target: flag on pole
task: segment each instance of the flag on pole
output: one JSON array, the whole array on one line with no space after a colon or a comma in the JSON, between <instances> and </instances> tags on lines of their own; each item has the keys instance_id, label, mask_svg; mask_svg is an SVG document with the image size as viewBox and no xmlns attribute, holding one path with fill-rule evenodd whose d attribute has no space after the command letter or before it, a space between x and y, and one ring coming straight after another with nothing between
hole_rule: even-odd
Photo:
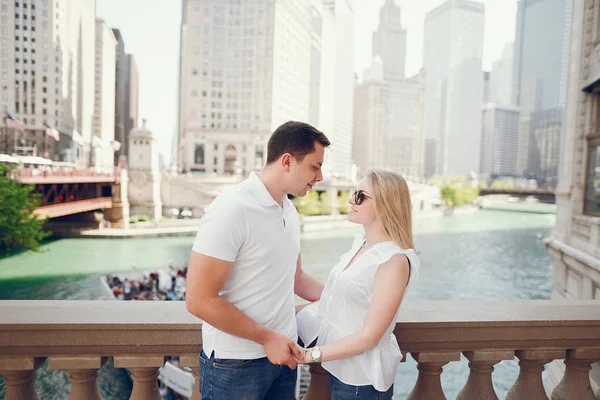
<instances>
[{"instance_id":1,"label":"flag on pole","mask_svg":"<svg viewBox=\"0 0 600 400\"><path fill-rule=\"evenodd\" d=\"M118 141L114 140L110 142L113 148L114 152L118 152L119 151L121 147L121 143Z\"/></svg>"},{"instance_id":2,"label":"flag on pole","mask_svg":"<svg viewBox=\"0 0 600 400\"><path fill-rule=\"evenodd\" d=\"M47 123L45 123L45 134L49 136L54 138L57 141L61 140L60 139L59 131L57 130Z\"/></svg>"},{"instance_id":3,"label":"flag on pole","mask_svg":"<svg viewBox=\"0 0 600 400\"><path fill-rule=\"evenodd\" d=\"M23 122L19 120L14 117L9 113L7 113L6 116L6 126L7 128L11 128L17 130L21 132L24 132L24 126Z\"/></svg>"}]
</instances>

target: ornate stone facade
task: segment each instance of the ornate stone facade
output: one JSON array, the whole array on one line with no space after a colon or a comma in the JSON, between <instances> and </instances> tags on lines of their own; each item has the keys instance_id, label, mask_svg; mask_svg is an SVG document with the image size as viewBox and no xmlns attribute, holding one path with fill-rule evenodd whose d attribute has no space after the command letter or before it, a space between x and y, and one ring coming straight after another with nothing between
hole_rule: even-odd
<instances>
[{"instance_id":1,"label":"ornate stone facade","mask_svg":"<svg viewBox=\"0 0 600 400\"><path fill-rule=\"evenodd\" d=\"M573 0L573 19L572 23L566 109L562 136L558 186L556 191L557 211L556 227L551 238L547 240L547 246L553 260L554 300L600 300L600 201L600 168L597 149L600 143L600 0ZM562 376L564 364L555 361L549 368L549 389L555 386ZM593 391L600 397L600 365L596 363L590 373Z\"/></svg>"}]
</instances>

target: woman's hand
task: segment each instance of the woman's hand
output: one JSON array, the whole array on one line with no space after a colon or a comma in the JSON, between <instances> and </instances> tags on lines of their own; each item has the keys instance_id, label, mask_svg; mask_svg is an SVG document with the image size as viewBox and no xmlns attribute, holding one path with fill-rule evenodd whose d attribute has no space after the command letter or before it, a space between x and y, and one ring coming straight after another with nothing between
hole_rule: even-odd
<instances>
[{"instance_id":1,"label":"woman's hand","mask_svg":"<svg viewBox=\"0 0 600 400\"><path fill-rule=\"evenodd\" d=\"M312 361L312 357L310 355L310 350L312 349L303 349L304 354L302 359L295 359L296 363L300 365L301 364L310 364L314 361Z\"/></svg>"}]
</instances>

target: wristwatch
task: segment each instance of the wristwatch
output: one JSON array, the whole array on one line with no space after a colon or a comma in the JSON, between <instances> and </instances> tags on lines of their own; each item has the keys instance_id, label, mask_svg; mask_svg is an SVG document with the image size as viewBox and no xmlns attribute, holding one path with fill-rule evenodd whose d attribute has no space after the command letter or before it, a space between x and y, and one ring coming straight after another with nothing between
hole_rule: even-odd
<instances>
[{"instance_id":1,"label":"wristwatch","mask_svg":"<svg viewBox=\"0 0 600 400\"><path fill-rule=\"evenodd\" d=\"M310 355L313 362L313 363L317 363L321 362L321 356L322 356L320 348L317 346L310 351Z\"/></svg>"}]
</instances>

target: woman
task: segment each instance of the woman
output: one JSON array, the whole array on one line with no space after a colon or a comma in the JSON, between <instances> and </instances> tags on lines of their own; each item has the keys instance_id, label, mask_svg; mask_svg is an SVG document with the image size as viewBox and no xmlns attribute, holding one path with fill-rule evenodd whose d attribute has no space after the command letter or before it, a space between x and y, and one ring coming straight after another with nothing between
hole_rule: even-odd
<instances>
[{"instance_id":1,"label":"woman","mask_svg":"<svg viewBox=\"0 0 600 400\"><path fill-rule=\"evenodd\" d=\"M330 397L327 385L317 374L312 374L311 387L305 399L330 398L334 400L356 399L392 399L395 374L402 355L393 332L405 290L418 276L420 263L413 247L411 224L411 205L408 187L402 176L391 171L372 168L361 182L350 200L351 208L348 219L352 222L363 225L364 235L357 236L350 251L342 256L339 262L331 271L320 301L303 308L297 315L299 335L304 344L310 344L316 340L316 346L306 349L304 357L299 363L310 364L321 362L321 366L329 373Z\"/></svg>"}]
</instances>

